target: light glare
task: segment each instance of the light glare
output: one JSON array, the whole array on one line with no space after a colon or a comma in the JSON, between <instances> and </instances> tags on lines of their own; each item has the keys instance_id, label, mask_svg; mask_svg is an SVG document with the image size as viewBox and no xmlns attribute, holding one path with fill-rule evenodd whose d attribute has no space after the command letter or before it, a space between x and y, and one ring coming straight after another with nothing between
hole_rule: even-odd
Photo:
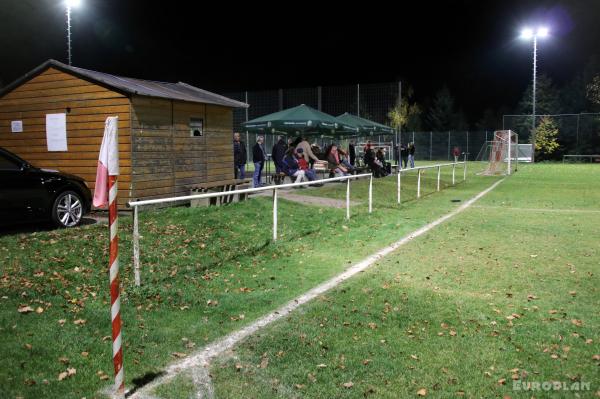
<instances>
[{"instance_id":1,"label":"light glare","mask_svg":"<svg viewBox=\"0 0 600 399\"><path fill-rule=\"evenodd\" d=\"M537 34L535 34L539 37L547 37L549 33L549 32L548 28L544 27L540 27L539 29L538 27Z\"/></svg>"},{"instance_id":2,"label":"light glare","mask_svg":"<svg viewBox=\"0 0 600 399\"><path fill-rule=\"evenodd\" d=\"M526 28L521 31L521 38L524 39L531 39L533 36L533 30L529 28Z\"/></svg>"},{"instance_id":3,"label":"light glare","mask_svg":"<svg viewBox=\"0 0 600 399\"><path fill-rule=\"evenodd\" d=\"M65 5L68 7L77 7L81 5L81 0L65 0Z\"/></svg>"}]
</instances>

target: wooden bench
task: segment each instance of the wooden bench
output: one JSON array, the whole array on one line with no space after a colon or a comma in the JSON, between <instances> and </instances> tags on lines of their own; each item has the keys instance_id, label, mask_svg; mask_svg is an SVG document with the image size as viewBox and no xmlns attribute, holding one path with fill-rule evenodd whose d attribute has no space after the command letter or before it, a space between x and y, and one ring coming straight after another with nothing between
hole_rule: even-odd
<instances>
[{"instance_id":1,"label":"wooden bench","mask_svg":"<svg viewBox=\"0 0 600 399\"><path fill-rule=\"evenodd\" d=\"M225 192L250 188L252 179L233 179L231 180L204 183L193 186L192 185L190 193L191 195L205 193ZM213 205L218 206L241 201L247 199L247 194L233 194L225 196L200 199L194 199L190 201L190 207L200 207Z\"/></svg>"}]
</instances>

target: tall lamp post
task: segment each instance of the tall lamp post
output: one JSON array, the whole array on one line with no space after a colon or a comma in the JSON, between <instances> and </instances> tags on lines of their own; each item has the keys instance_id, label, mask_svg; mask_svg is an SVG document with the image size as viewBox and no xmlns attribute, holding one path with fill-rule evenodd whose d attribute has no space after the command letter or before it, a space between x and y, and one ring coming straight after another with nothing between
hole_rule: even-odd
<instances>
[{"instance_id":1,"label":"tall lamp post","mask_svg":"<svg viewBox=\"0 0 600 399\"><path fill-rule=\"evenodd\" d=\"M548 36L549 32L548 28L544 27L540 27L535 31L530 28L526 28L522 30L521 35L521 39L526 40L533 40L533 72L532 105L532 131L531 136L533 148L532 155L532 161L535 161L536 125L536 85L537 63L537 42L538 38L544 38Z\"/></svg>"},{"instance_id":2,"label":"tall lamp post","mask_svg":"<svg viewBox=\"0 0 600 399\"><path fill-rule=\"evenodd\" d=\"M77 7L81 4L81 0L65 0L64 4L66 8L67 26L67 34L68 56L68 64L71 65L72 63L72 59L71 36L71 8Z\"/></svg>"}]
</instances>

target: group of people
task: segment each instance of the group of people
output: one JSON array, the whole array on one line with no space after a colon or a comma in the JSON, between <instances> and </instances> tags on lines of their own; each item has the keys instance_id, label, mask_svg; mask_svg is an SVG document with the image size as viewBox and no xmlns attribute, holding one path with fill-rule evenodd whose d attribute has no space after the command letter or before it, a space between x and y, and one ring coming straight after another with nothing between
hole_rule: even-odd
<instances>
[{"instance_id":1,"label":"group of people","mask_svg":"<svg viewBox=\"0 0 600 399\"><path fill-rule=\"evenodd\" d=\"M410 167L413 168L415 167L414 160L414 156L416 148L413 142L411 142L407 145L403 144L401 144L400 149L400 160L403 166L401 167L406 168L407 168L407 164L410 163Z\"/></svg>"},{"instance_id":2,"label":"group of people","mask_svg":"<svg viewBox=\"0 0 600 399\"><path fill-rule=\"evenodd\" d=\"M296 182L317 180L317 175L313 165L318 161L326 161L330 174L338 177L352 174L356 167L356 149L354 140L351 140L347 152L335 144L328 145L323 153L316 144L311 145L306 137L290 138L286 142L283 136L278 136L271 153L276 175L284 174L291 177ZM376 178L387 176L392 173L391 165L386 159L385 147L375 148L370 140L363 148L363 161L370 169ZM253 187L263 186L261 178L267 156L264 145L264 136L258 136L252 150L252 159L254 164L253 181ZM235 132L233 142L235 179L245 178L245 168L247 157L245 144L240 140L240 134ZM407 145L401 144L400 149L400 161L405 169L409 163L413 169L415 149L414 142Z\"/></svg>"}]
</instances>

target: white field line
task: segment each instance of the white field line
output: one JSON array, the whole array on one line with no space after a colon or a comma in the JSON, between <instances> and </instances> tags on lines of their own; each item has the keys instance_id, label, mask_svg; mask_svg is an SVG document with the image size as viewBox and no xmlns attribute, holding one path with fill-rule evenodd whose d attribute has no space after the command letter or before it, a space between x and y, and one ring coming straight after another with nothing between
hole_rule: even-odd
<instances>
[{"instance_id":1,"label":"white field line","mask_svg":"<svg viewBox=\"0 0 600 399\"><path fill-rule=\"evenodd\" d=\"M600 210L581 209L573 208L575 209L563 208L522 208L506 206L493 206L479 205L475 205L474 208L489 209L493 209L511 211L536 212L545 212L568 213L600 213Z\"/></svg>"},{"instance_id":2,"label":"white field line","mask_svg":"<svg viewBox=\"0 0 600 399\"><path fill-rule=\"evenodd\" d=\"M409 234L398 241L370 256L347 269L342 273L330 279L308 291L304 294L290 301L276 310L260 318L242 329L235 331L208 345L194 354L167 367L163 375L133 393L129 398L147 398L154 388L169 381L180 373L188 370L197 369L193 377L198 389L198 398L213 397L214 393L209 372L210 361L233 347L252 334L269 324L286 316L300 306L319 296L359 273L365 270L395 250L464 211L474 203L492 190L502 182L503 178L447 214Z\"/></svg>"}]
</instances>

